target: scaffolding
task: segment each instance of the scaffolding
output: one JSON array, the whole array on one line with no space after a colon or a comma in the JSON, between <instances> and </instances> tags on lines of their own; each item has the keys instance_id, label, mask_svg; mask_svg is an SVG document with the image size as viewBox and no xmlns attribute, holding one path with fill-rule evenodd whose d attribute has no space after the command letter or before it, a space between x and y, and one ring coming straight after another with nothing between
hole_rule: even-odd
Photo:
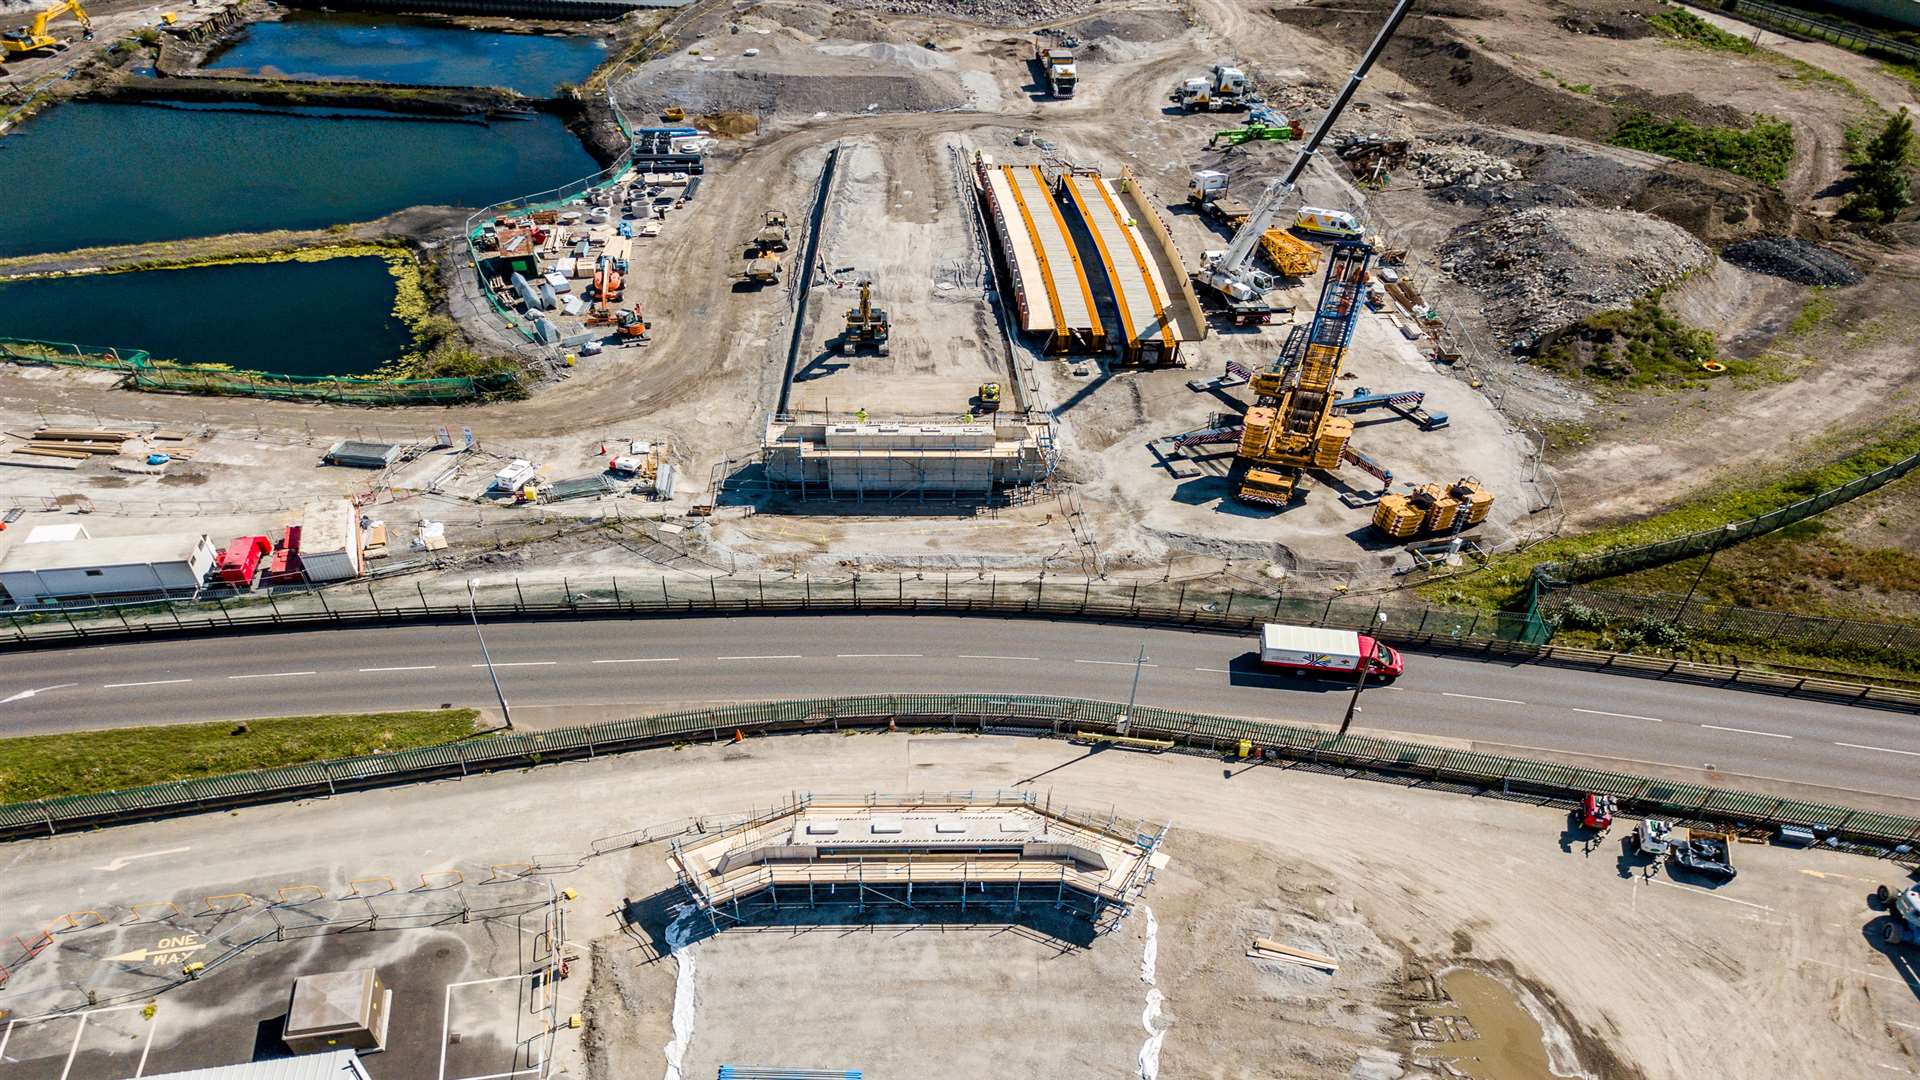
<instances>
[{"instance_id":1,"label":"scaffolding","mask_svg":"<svg viewBox=\"0 0 1920 1080\"><path fill-rule=\"evenodd\" d=\"M768 483L796 494L803 502L815 499L861 502L992 501L999 497L1016 498L1051 475L1058 456L1048 423L1019 419L966 422L806 423L776 420L769 422L760 455Z\"/></svg>"},{"instance_id":2,"label":"scaffolding","mask_svg":"<svg viewBox=\"0 0 1920 1080\"><path fill-rule=\"evenodd\" d=\"M1167 860L1159 850L1168 829L1054 807L1029 791L901 795L804 795L713 835L672 842L669 855L679 881L716 931L793 910L839 907L909 909L1043 906L1088 920L1101 933L1115 927Z\"/></svg>"}]
</instances>

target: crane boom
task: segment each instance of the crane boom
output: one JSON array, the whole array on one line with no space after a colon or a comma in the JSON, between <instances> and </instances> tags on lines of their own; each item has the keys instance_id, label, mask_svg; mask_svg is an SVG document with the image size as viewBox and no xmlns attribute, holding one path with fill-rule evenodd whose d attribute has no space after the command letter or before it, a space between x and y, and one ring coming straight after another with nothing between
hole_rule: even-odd
<instances>
[{"instance_id":1,"label":"crane boom","mask_svg":"<svg viewBox=\"0 0 1920 1080\"><path fill-rule=\"evenodd\" d=\"M1233 237L1227 250L1211 267L1211 284L1226 295L1263 290L1252 266L1253 253L1286 199L1295 189L1299 178L1310 160L1411 8L1413 0L1399 0L1372 43L1364 53L1284 177L1268 185L1254 210Z\"/></svg>"}]
</instances>

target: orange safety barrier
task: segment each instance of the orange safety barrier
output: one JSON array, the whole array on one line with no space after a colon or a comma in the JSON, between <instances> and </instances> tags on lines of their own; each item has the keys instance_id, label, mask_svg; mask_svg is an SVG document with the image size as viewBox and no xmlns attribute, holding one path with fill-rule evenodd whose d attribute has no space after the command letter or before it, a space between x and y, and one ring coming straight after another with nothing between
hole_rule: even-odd
<instances>
[{"instance_id":1,"label":"orange safety barrier","mask_svg":"<svg viewBox=\"0 0 1920 1080\"><path fill-rule=\"evenodd\" d=\"M99 911L90 909L64 914L49 923L43 934L49 935L53 933L84 929L104 925L108 922ZM93 922L86 922L84 918L90 916Z\"/></svg>"},{"instance_id":2,"label":"orange safety barrier","mask_svg":"<svg viewBox=\"0 0 1920 1080\"><path fill-rule=\"evenodd\" d=\"M203 901L206 905L207 913L228 913L246 909L252 905L253 899L249 894L237 892L228 894L220 894L204 897ZM239 900L241 902L233 904L223 904L218 902Z\"/></svg>"},{"instance_id":3,"label":"orange safety barrier","mask_svg":"<svg viewBox=\"0 0 1920 1080\"><path fill-rule=\"evenodd\" d=\"M421 873L421 890L438 890L458 886L464 882L464 874L455 870L445 870ZM452 880L431 880L429 879L448 879Z\"/></svg>"},{"instance_id":4,"label":"orange safety barrier","mask_svg":"<svg viewBox=\"0 0 1920 1080\"><path fill-rule=\"evenodd\" d=\"M131 905L131 916L127 923L136 923L144 920L143 910L151 908L170 909L173 914L185 918L187 914L174 901L161 901L135 904Z\"/></svg>"},{"instance_id":5,"label":"orange safety barrier","mask_svg":"<svg viewBox=\"0 0 1920 1080\"><path fill-rule=\"evenodd\" d=\"M533 871L535 867L530 863L513 862L490 865L490 874L486 881L491 882L518 879ZM519 868L517 872L502 873L503 869L510 870L514 868Z\"/></svg>"},{"instance_id":6,"label":"orange safety barrier","mask_svg":"<svg viewBox=\"0 0 1920 1080\"><path fill-rule=\"evenodd\" d=\"M280 903L292 903L307 902L326 898L326 891L317 884L305 883L297 883L278 887L277 896ZM303 891L308 893L304 901L289 899L289 892L297 895Z\"/></svg>"},{"instance_id":7,"label":"orange safety barrier","mask_svg":"<svg viewBox=\"0 0 1920 1080\"><path fill-rule=\"evenodd\" d=\"M359 896L378 895L382 893L397 892L397 884L393 878L383 875L378 875L370 877L350 880L350 895ZM369 883L374 884L384 883L385 888L376 890L363 890L361 886Z\"/></svg>"}]
</instances>

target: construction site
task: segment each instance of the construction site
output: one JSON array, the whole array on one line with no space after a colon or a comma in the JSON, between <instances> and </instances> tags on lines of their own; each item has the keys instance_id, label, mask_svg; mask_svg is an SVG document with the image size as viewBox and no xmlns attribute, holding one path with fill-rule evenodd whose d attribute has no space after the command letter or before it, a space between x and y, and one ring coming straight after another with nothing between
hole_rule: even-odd
<instances>
[{"instance_id":1,"label":"construction site","mask_svg":"<svg viewBox=\"0 0 1920 1080\"><path fill-rule=\"evenodd\" d=\"M1860 221L1858 187L1875 133L1920 102L1920 81L1867 53L1742 22L1741 11L1636 0L1225 3L1220 0L365 0L349 13L243 0L169 8L126 0L0 1L0 186L15 212L0 249L0 601L14 630L144 626L415 609L481 633L486 612L849 606L884 590L894 603L1249 619L1302 611L1355 642L1342 680L1301 679L1257 714L1388 699L1367 739L1445 709L1526 710L1532 697L1366 684L1377 636L1542 642L1559 624L1473 593L1519 552L1679 509L1690 527L1772 510L1733 496L1916 420L1910 331L1920 229L1908 207ZM317 1051L360 1078L1096 1076L1509 1079L1920 1074L1912 958L1862 931L1871 870L1836 842L1801 851L1715 832L1727 879L1689 885L1580 831L1581 812L1500 791L1355 780L1317 759L1262 772L1259 746L1186 748L1126 735L1011 740L991 725L762 738L720 728L664 749L378 791L21 842L9 850L7 904L27 933L0 945L0 1077L149 1077ZM808 644L988 694L1022 671L1171 673L1249 694L1279 681L1242 642L1200 660L973 644L951 658L836 640ZM1665 717L1602 699L1568 710L1578 731L1684 730L1686 777L1723 783L1712 729L1787 749L1912 755L1886 731L1855 743ZM799 697L838 671L809 649L722 644L688 705ZM513 724L492 653L432 663L368 652L341 684L407 678L408 708L462 699L435 680L470 672ZM621 671L648 688L696 665L667 627L634 656L527 651L527 681ZM188 677L186 647L154 675L90 688L320 685L320 664ZM26 684L4 703L28 718L47 700ZM1896 508L1853 524L1907 536ZM1528 750L1524 718L1495 745Z\"/></svg>"}]
</instances>

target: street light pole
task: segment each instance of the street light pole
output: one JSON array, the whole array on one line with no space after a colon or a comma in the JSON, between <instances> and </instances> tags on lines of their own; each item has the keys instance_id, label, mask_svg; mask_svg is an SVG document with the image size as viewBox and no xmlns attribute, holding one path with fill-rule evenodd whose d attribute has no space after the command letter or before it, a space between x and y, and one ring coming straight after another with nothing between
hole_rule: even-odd
<instances>
[{"instance_id":1,"label":"street light pole","mask_svg":"<svg viewBox=\"0 0 1920 1080\"><path fill-rule=\"evenodd\" d=\"M1363 655L1359 662L1358 675L1336 738L1340 738L1345 736L1354 717L1358 710L1358 702L1362 691L1365 687L1370 666L1371 658Z\"/></svg>"},{"instance_id":2,"label":"street light pole","mask_svg":"<svg viewBox=\"0 0 1920 1080\"><path fill-rule=\"evenodd\" d=\"M1125 736L1130 726L1131 714L1135 705L1141 672L1145 663L1148 659L1144 643L1140 648L1139 654L1135 664L1135 669L1126 710L1121 716L1116 726L1116 733Z\"/></svg>"},{"instance_id":3,"label":"street light pole","mask_svg":"<svg viewBox=\"0 0 1920 1080\"><path fill-rule=\"evenodd\" d=\"M470 602L470 616L483 654L483 658L504 719L506 730L514 730L509 707L500 684L477 618L477 598L475 594L475 582L471 579L467 580Z\"/></svg>"}]
</instances>

